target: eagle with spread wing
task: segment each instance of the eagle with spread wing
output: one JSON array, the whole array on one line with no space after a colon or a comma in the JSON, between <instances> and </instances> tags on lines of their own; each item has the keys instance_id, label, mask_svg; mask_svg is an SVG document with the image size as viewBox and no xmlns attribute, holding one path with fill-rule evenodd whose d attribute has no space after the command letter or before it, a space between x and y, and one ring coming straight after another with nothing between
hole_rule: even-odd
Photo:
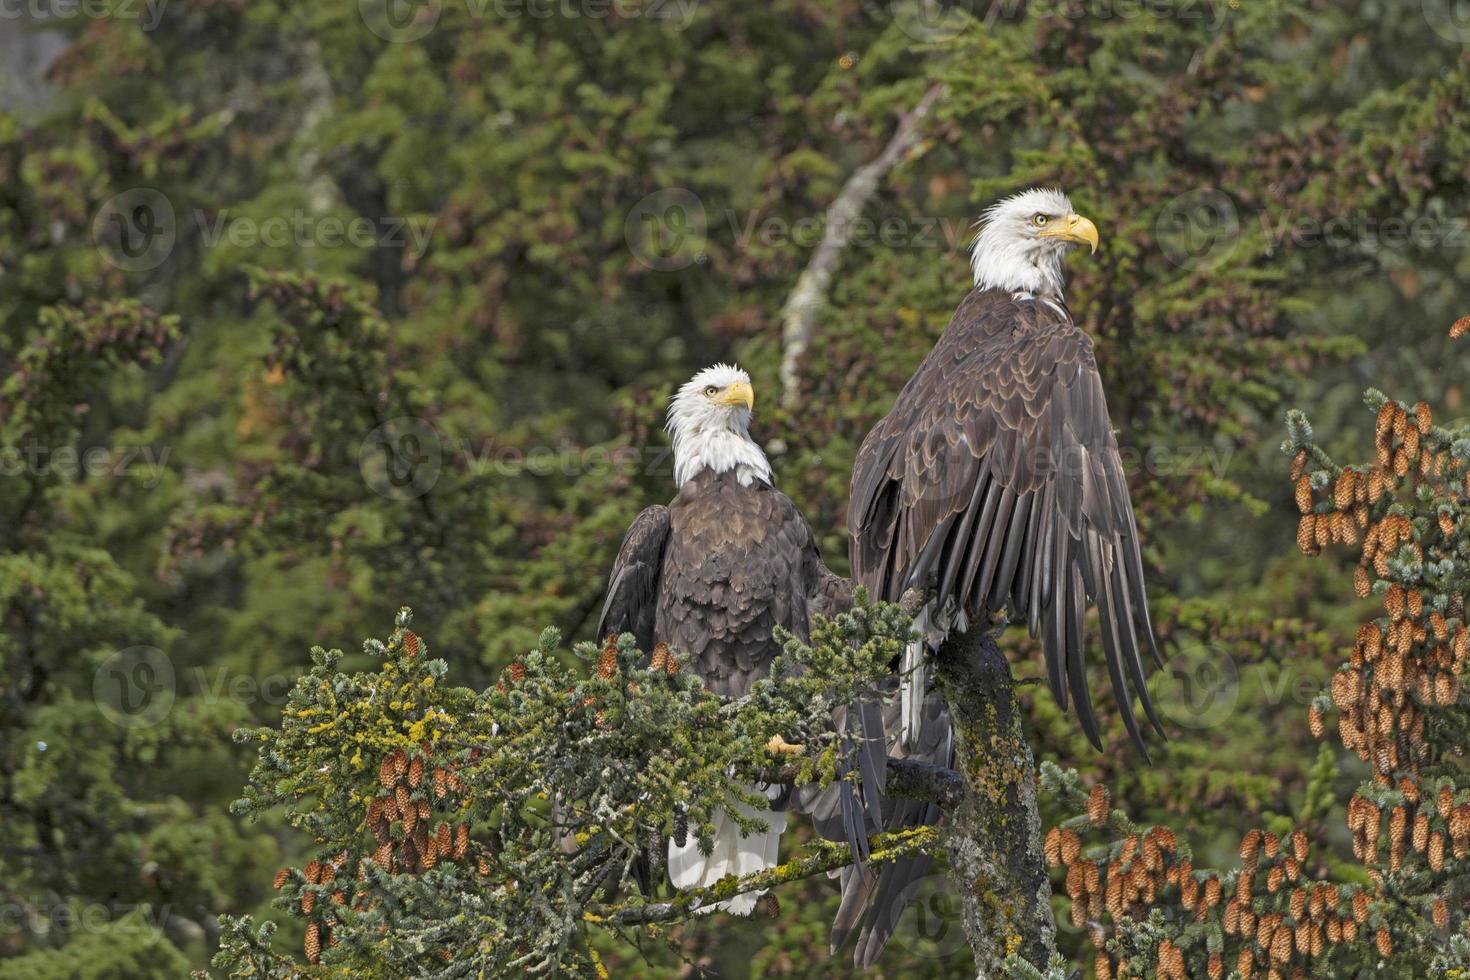
<instances>
[{"instance_id":1,"label":"eagle with spread wing","mask_svg":"<svg viewBox=\"0 0 1470 980\"><path fill-rule=\"evenodd\" d=\"M671 504L650 506L637 516L625 537L613 568L597 633L602 638L632 633L643 651L660 644L689 657L689 666L714 694L742 697L755 681L765 677L781 648L774 631L781 626L805 642L813 614L835 615L852 606L851 583L825 568L809 525L790 498L776 489L765 453L749 434L755 394L746 372L723 363L699 372L673 396L668 415L678 492ZM744 875L775 865L790 789L770 789L771 808L747 813L764 821L769 831L743 837L735 820L716 812L713 850L705 855L692 837L668 843L668 869L674 885L686 890L711 886L727 874ZM700 911L720 908L748 915L759 893L748 893Z\"/></svg>"},{"instance_id":2,"label":"eagle with spread wing","mask_svg":"<svg viewBox=\"0 0 1470 980\"><path fill-rule=\"evenodd\" d=\"M944 766L952 765L953 743L943 699L927 685L926 648L937 648L947 634L996 620L1025 622L1042 643L1049 687L1064 709L1070 702L1089 741L1102 747L1087 679L1085 615L1089 605L1098 609L1103 652L1115 698L1132 739L1143 750L1143 737L1131 706L1135 694L1153 727L1163 733L1145 687L1144 648L1158 661L1146 600L1138 532L1090 338L1074 321L1063 299L1062 258L1075 245L1097 246L1097 230L1060 191L1033 189L1000 201L986 213L971 256L975 287L960 304L944 334L861 446L852 478L848 518L853 578L878 598L897 602L910 588L930 597L915 623L920 634L903 653L897 701L884 715L897 723L893 749ZM855 958L861 967L876 961L927 861L918 858L906 865L849 875L832 939L835 948L863 920ZM933 807L894 800L886 808L888 830L933 821Z\"/></svg>"}]
</instances>

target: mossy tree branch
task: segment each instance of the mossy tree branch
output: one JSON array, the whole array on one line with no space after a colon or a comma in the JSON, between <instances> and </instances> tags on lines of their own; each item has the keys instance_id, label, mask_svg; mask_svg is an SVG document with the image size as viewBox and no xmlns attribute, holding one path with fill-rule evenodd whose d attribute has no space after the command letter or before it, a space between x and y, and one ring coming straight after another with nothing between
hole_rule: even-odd
<instances>
[{"instance_id":1,"label":"mossy tree branch","mask_svg":"<svg viewBox=\"0 0 1470 980\"><path fill-rule=\"evenodd\" d=\"M951 810L940 840L947 857L949 878L960 896L965 931L981 977L1004 976L1006 959L1015 955L1044 970L1056 953L1056 928L1050 903L1051 890L1043 852L1035 770L1031 749L1022 732L1019 707L1009 665L987 624L948 638L935 657L937 681L948 705L955 735L957 766L967 790L961 803Z\"/></svg>"},{"instance_id":2,"label":"mossy tree branch","mask_svg":"<svg viewBox=\"0 0 1470 980\"><path fill-rule=\"evenodd\" d=\"M964 799L966 792L964 779L957 771L914 759L889 757L887 761L887 774L884 792L888 797L936 803L946 810L959 806ZM803 781L797 766L788 765L767 769L761 776L763 782L792 785Z\"/></svg>"}]
</instances>

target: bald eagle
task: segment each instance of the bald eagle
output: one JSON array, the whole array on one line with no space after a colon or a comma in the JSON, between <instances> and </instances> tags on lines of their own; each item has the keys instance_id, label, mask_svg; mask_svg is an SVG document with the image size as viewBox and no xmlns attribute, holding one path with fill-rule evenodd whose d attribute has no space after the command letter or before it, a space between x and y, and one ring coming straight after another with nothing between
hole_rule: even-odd
<instances>
[{"instance_id":1,"label":"bald eagle","mask_svg":"<svg viewBox=\"0 0 1470 980\"><path fill-rule=\"evenodd\" d=\"M1130 703L1135 692L1155 729L1162 731L1147 692L1139 636L1158 662L1146 601L1137 527L1090 337L1075 324L1063 298L1062 258L1076 245L1098 246L1097 230L1060 191L1033 189L1000 201L985 213L972 255L974 287L957 309L946 331L861 446L852 478L848 518L853 578L881 600L897 601L910 587L932 596L915 623L921 635L904 652L897 709L884 714L899 721L894 750L946 766L952 764L953 744L942 699L927 688L926 647L936 649L948 633L991 622L1023 620L1042 642L1049 686L1064 709L1071 701L1088 740L1102 748L1086 678L1084 615L1089 604L1099 610L1102 645L1114 695L1133 741L1143 750L1143 740ZM927 870L923 859L879 871L878 881L851 875L833 936L835 946L867 912L855 959L863 966L876 961L906 899L903 889ZM933 808L896 802L888 807L888 829L933 820Z\"/></svg>"},{"instance_id":2,"label":"bald eagle","mask_svg":"<svg viewBox=\"0 0 1470 980\"><path fill-rule=\"evenodd\" d=\"M699 372L674 395L668 413L678 491L670 506L650 506L637 516L624 539L612 571L598 632L600 638L632 633L645 652L660 643L689 657L689 666L714 694L738 698L767 673L780 648L773 631L780 626L806 641L814 613L834 615L851 605L851 584L824 567L811 528L791 500L774 487L768 459L749 434L755 395L747 373L722 363ZM710 886L727 874L744 875L775 865L789 792L767 789L771 809L745 812L766 822L769 831L742 838L738 824L721 812L713 816L716 831L712 853L702 854L693 838L668 843L668 868L674 886L687 890ZM711 907L748 915L759 896L753 892Z\"/></svg>"}]
</instances>

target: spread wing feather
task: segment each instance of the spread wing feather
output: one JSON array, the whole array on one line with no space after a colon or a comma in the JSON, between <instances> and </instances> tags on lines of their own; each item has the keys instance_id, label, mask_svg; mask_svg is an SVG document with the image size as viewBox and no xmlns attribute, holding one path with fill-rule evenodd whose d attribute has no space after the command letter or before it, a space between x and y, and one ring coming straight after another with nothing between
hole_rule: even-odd
<instances>
[{"instance_id":1,"label":"spread wing feather","mask_svg":"<svg viewBox=\"0 0 1470 980\"><path fill-rule=\"evenodd\" d=\"M1144 746L1130 706L1136 694L1154 727L1159 725L1144 685L1139 632L1157 662L1146 602L1138 534L1090 338L1055 304L987 290L972 292L961 305L945 335L903 390L890 414L871 432L858 457L849 516L855 578L880 597L895 602L909 586L934 587L939 606L963 609L973 620L1002 610L1025 621L1043 641L1049 685L1062 706L1073 704L1084 732L1096 746L1101 742L1086 680L1084 617L1088 605L1100 606L1103 646L1114 694L1138 746Z\"/></svg>"},{"instance_id":2,"label":"spread wing feather","mask_svg":"<svg viewBox=\"0 0 1470 980\"><path fill-rule=\"evenodd\" d=\"M864 969L877 961L916 885L928 872L930 860L926 855L917 855L878 868L857 864L844 869L841 875L842 898L831 929L830 944L834 953L858 932L853 962ZM920 743L909 749L898 743L891 749L894 757L912 759L947 768L954 766L953 742L943 697L935 690L925 696L921 709L924 721ZM829 791L804 786L796 791L805 801L819 835L832 840L842 840L852 806ZM890 829L931 824L940 818L939 806L927 802L886 797L881 802L883 825ZM898 730L900 705L898 697L886 699L881 708L883 722L889 731ZM837 709L839 725L844 709Z\"/></svg>"},{"instance_id":3,"label":"spread wing feather","mask_svg":"<svg viewBox=\"0 0 1470 980\"><path fill-rule=\"evenodd\" d=\"M1135 691L1153 728L1163 733L1146 689L1138 635L1141 631L1156 663L1159 659L1149 620L1137 528L1090 341L1060 306L1041 300L1015 298L999 290L975 290L962 302L943 337L900 394L894 407L863 442L854 471L848 521L854 579L880 598L896 602L910 586L933 590L940 612L964 611L973 623L998 612L1026 621L1031 635L1042 639L1048 684L1064 711L1071 703L1087 738L1101 747L1086 676L1084 620L1088 604L1099 606L1104 653L1112 688L1134 743L1145 749L1131 703ZM927 865L922 857L879 869L849 869L832 935L834 950L862 922L854 960L861 967L876 961ZM944 699L932 691L924 700L920 755L939 764L952 764L953 743ZM885 827L893 831L938 819L936 809L884 800ZM884 709L887 716L900 701L896 696Z\"/></svg>"}]
</instances>

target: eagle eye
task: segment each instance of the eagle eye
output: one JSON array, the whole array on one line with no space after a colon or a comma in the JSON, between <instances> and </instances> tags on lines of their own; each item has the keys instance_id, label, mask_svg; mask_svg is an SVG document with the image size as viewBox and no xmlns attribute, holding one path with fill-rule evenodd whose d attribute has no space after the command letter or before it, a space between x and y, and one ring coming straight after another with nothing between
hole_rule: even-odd
<instances>
[{"instance_id":1,"label":"eagle eye","mask_svg":"<svg viewBox=\"0 0 1470 980\"><path fill-rule=\"evenodd\" d=\"M704 388L704 394L707 396L712 397L717 394L719 390L717 386L713 385L709 385Z\"/></svg>"},{"instance_id":2,"label":"eagle eye","mask_svg":"<svg viewBox=\"0 0 1470 980\"><path fill-rule=\"evenodd\" d=\"M1046 225L1049 219L1047 215L1043 213L1036 213L1032 219L1032 223L1037 227L1042 227Z\"/></svg>"}]
</instances>

